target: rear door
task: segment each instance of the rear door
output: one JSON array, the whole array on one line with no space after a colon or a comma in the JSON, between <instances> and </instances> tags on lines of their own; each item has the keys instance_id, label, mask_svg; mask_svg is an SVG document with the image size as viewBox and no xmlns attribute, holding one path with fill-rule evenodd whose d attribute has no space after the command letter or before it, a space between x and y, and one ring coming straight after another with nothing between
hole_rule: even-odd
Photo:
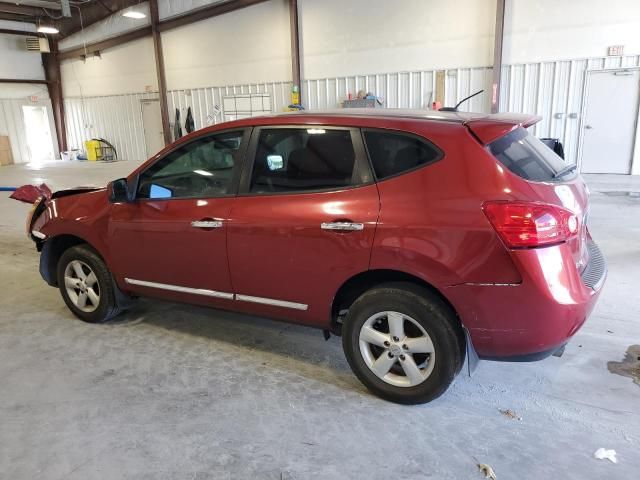
<instances>
[{"instance_id":1,"label":"rear door","mask_svg":"<svg viewBox=\"0 0 640 480\"><path fill-rule=\"evenodd\" d=\"M228 254L232 281L238 302L236 307L248 312L325 326L329 320L331 302L339 287L352 276L368 269L370 256L379 209L378 191L372 177L359 130L346 128L292 126L288 127L266 127L254 130L248 155L250 160L243 174L239 195L234 201L228 225Z\"/></svg>"}]
</instances>

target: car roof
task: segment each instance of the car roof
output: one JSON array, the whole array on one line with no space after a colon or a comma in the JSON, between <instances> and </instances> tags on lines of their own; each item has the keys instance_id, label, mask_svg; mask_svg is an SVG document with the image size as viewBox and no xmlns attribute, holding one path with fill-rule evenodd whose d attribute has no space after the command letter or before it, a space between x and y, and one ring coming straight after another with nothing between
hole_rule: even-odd
<instances>
[{"instance_id":1,"label":"car roof","mask_svg":"<svg viewBox=\"0 0 640 480\"><path fill-rule=\"evenodd\" d=\"M373 119L388 118L409 119L429 121L450 122L462 124L479 120L515 124L520 125L525 124L529 125L534 123L540 118L532 114L509 113L498 113L494 114L478 112L457 112L422 109L380 108L340 108L341 109L306 110L276 113L262 117L252 117L257 122L261 118L284 118L288 117L300 119L304 117L344 117L357 119L366 118Z\"/></svg>"}]
</instances>

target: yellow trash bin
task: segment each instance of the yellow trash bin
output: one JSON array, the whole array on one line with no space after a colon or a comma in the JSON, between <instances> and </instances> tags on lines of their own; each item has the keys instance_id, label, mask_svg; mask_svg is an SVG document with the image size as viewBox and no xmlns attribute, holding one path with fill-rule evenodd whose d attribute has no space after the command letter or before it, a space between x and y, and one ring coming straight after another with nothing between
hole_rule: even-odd
<instances>
[{"instance_id":1,"label":"yellow trash bin","mask_svg":"<svg viewBox=\"0 0 640 480\"><path fill-rule=\"evenodd\" d=\"M87 160L92 161L96 161L101 157L100 142L96 140L89 140L85 142L85 147L87 154Z\"/></svg>"}]
</instances>

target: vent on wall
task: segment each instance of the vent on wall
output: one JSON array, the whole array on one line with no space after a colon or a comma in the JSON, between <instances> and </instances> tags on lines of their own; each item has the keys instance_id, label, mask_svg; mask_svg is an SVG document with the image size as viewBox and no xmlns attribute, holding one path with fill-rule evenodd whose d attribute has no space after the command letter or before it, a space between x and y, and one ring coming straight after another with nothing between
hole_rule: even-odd
<instances>
[{"instance_id":1,"label":"vent on wall","mask_svg":"<svg viewBox=\"0 0 640 480\"><path fill-rule=\"evenodd\" d=\"M28 36L26 39L26 46L28 51L36 51L45 53L49 53L50 51L48 39L44 38L35 37Z\"/></svg>"}]
</instances>

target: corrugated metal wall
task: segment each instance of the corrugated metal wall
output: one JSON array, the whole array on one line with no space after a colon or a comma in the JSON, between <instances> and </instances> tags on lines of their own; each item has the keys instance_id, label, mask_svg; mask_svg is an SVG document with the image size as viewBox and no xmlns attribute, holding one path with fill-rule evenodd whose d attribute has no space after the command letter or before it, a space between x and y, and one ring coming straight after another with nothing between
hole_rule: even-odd
<instances>
[{"instance_id":1,"label":"corrugated metal wall","mask_svg":"<svg viewBox=\"0 0 640 480\"><path fill-rule=\"evenodd\" d=\"M585 78L588 70L640 66L640 56L628 56L546 62L504 66L501 93L501 111L507 111L540 114L544 119L535 128L536 136L560 138L564 142L567 159L576 162L578 149L580 118L582 114ZM436 70L414 71L307 80L303 84L303 104L309 109L337 108L349 93L355 94L359 90L371 91L383 98L385 108L429 108L433 100L436 80ZM145 155L140 99L149 98L149 94L130 95L66 100L69 134L70 145L78 146L88 136L101 136L115 143L123 158L142 159ZM183 122L188 107L192 108L196 129L223 121L222 98L229 95L255 93L267 93L272 96L274 112L281 111L289 104L290 81L260 84L227 86L168 91L170 122L174 120L176 108L180 110ZM491 67L452 69L445 71L445 104L452 107L461 99L481 89L486 91L464 105L461 110L484 112L490 111Z\"/></svg>"},{"instance_id":2,"label":"corrugated metal wall","mask_svg":"<svg viewBox=\"0 0 640 480\"><path fill-rule=\"evenodd\" d=\"M584 106L584 90L587 72L594 70L611 69L640 66L640 55L621 57L609 57L504 66L502 73L501 98L500 107L501 111L528 113L536 113L544 118L534 129L535 136L558 138L564 143L565 158L576 163L580 138L580 123Z\"/></svg>"},{"instance_id":3,"label":"corrugated metal wall","mask_svg":"<svg viewBox=\"0 0 640 480\"><path fill-rule=\"evenodd\" d=\"M24 116L22 107L26 105L37 106L46 106L49 118L49 122L52 138L56 138L55 125L53 118L50 99L46 99L41 99L36 103L32 103L25 99L0 99L0 135L8 135L11 143L13 159L14 163L27 163L31 160L26 136L24 121ZM54 153L58 156L57 146L57 142L54 142Z\"/></svg>"},{"instance_id":4,"label":"corrugated metal wall","mask_svg":"<svg viewBox=\"0 0 640 480\"><path fill-rule=\"evenodd\" d=\"M191 89L173 90L168 92L168 105L170 121L173 126L176 109L180 110L181 123L184 123L188 107L191 107L196 130L209 125L223 122L223 97L232 95L266 93L270 95L274 112L283 111L290 101L291 82L275 82L275 83L253 84Z\"/></svg>"},{"instance_id":5,"label":"corrugated metal wall","mask_svg":"<svg viewBox=\"0 0 640 480\"><path fill-rule=\"evenodd\" d=\"M126 159L141 160L147 158L145 143L141 101L151 99L158 99L158 93L148 93L95 97L73 98L65 98L65 111L68 145L69 149L84 149L84 141L93 138L103 138L112 143L117 150L119 159Z\"/></svg>"}]
</instances>

